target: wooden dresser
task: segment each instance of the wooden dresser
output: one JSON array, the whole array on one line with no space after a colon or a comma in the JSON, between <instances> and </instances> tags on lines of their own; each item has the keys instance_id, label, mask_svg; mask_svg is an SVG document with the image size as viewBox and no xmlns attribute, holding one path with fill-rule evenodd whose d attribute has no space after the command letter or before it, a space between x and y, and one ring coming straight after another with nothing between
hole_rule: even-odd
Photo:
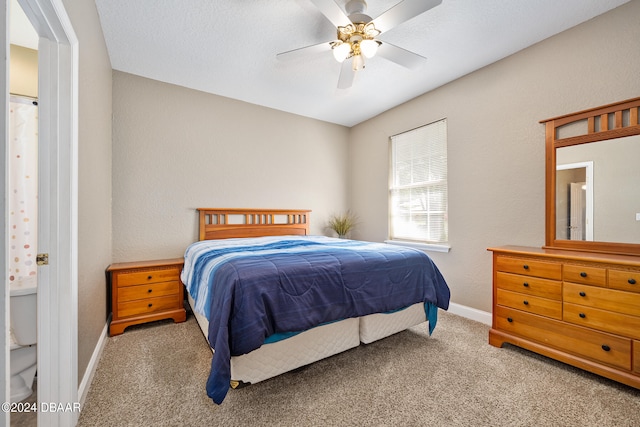
<instances>
[{"instance_id":1,"label":"wooden dresser","mask_svg":"<svg viewBox=\"0 0 640 427\"><path fill-rule=\"evenodd\" d=\"M535 352L640 389L640 257L512 246L489 248L493 253L493 323L489 335L489 344L500 347L506 342Z\"/></svg>"},{"instance_id":2,"label":"wooden dresser","mask_svg":"<svg viewBox=\"0 0 640 427\"><path fill-rule=\"evenodd\" d=\"M179 276L183 266L183 258L172 259L140 262L116 263L109 266L107 271L111 286L112 318L110 326L110 336L122 334L125 328L131 325L171 318L176 322L182 322L186 320L186 313L183 300L184 288Z\"/></svg>"}]
</instances>

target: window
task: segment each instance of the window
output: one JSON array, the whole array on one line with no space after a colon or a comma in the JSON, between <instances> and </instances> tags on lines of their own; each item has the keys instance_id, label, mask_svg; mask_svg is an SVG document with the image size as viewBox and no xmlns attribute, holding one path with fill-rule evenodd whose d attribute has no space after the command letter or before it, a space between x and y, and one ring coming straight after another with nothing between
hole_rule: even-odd
<instances>
[{"instance_id":1,"label":"window","mask_svg":"<svg viewBox=\"0 0 640 427\"><path fill-rule=\"evenodd\" d=\"M389 194L390 200L390 239L427 243L442 244L448 242L447 153L447 134L446 119L438 121L391 137L391 160Z\"/></svg>"}]
</instances>

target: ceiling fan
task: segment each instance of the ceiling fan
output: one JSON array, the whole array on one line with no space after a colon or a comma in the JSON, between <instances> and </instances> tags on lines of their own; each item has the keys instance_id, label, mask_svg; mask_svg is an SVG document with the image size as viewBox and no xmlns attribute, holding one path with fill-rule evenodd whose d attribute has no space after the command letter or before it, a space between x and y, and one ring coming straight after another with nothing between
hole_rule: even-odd
<instances>
[{"instance_id":1,"label":"ceiling fan","mask_svg":"<svg viewBox=\"0 0 640 427\"><path fill-rule=\"evenodd\" d=\"M332 51L335 59L342 64L337 88L344 89L351 87L356 73L365 68L365 58L371 58L376 54L400 65L411 69L417 67L427 59L422 56L386 42L376 39L380 34L389 30L400 24L425 12L440 4L443 0L404 0L374 19L365 14L367 5L365 0L348 0L345 6L346 13L332 0L310 0L337 29L337 39L277 54L277 59L295 59L308 54Z\"/></svg>"}]
</instances>

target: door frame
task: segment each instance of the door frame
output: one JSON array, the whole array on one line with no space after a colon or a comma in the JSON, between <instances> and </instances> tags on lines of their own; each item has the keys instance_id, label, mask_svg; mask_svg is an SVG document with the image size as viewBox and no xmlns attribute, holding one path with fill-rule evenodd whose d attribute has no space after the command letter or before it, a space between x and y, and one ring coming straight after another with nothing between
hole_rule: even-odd
<instances>
[{"instance_id":1,"label":"door frame","mask_svg":"<svg viewBox=\"0 0 640 427\"><path fill-rule=\"evenodd\" d=\"M10 326L9 307L9 288L7 284L9 257L7 249L9 245L9 222L5 220L1 229L0 234L3 243L1 248L0 269L3 279L3 291L0 295L0 302L3 309L0 323L2 330L0 341L3 350L0 356L0 372L4 381L3 386L0 390L0 397L3 402L9 402L10 394L9 380L10 376L10 349L9 330ZM9 122L9 48L9 30L0 35L5 54L3 66L0 71L1 75L0 82L4 96L4 102L0 105L0 109L3 119L0 123L4 140L8 142ZM8 186L8 172L6 167L8 160L8 144L5 143L4 149L0 151L0 160L4 166L4 173L0 174L0 185L3 197L0 197L0 207L4 214L4 219L9 217L7 198ZM0 15L5 28L9 28L9 17L8 2L3 0L3 6L0 10ZM10 426L10 415L9 411L4 411L0 417L0 425Z\"/></svg>"},{"instance_id":2,"label":"door frame","mask_svg":"<svg viewBox=\"0 0 640 427\"><path fill-rule=\"evenodd\" d=\"M37 354L38 360L38 425L57 426L74 426L78 419L77 319L78 247L78 42L62 0L17 0L39 35L38 57L39 103L39 174L38 253L49 253L49 266L39 267ZM8 111L8 64L2 70L2 80L6 82L5 133L7 133ZM69 405L76 410L64 411L42 411L43 405L52 404ZM6 24L5 58L8 63L9 29ZM5 231L2 259L7 260L7 235ZM4 314L9 310L8 289L5 289ZM5 343L5 358L9 358L7 342ZM2 0L7 14L8 1ZM6 177L2 191L6 190ZM3 206L6 214L7 206Z\"/></svg>"}]
</instances>

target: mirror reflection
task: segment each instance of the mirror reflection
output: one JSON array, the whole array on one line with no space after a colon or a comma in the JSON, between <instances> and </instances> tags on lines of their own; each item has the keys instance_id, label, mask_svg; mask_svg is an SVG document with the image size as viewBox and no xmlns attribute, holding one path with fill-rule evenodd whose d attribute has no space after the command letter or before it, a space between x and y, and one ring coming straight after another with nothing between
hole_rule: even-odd
<instances>
[{"instance_id":1,"label":"mirror reflection","mask_svg":"<svg viewBox=\"0 0 640 427\"><path fill-rule=\"evenodd\" d=\"M598 241L628 243L640 243L640 135L559 148L556 151L556 239L565 240Z\"/></svg>"}]
</instances>

